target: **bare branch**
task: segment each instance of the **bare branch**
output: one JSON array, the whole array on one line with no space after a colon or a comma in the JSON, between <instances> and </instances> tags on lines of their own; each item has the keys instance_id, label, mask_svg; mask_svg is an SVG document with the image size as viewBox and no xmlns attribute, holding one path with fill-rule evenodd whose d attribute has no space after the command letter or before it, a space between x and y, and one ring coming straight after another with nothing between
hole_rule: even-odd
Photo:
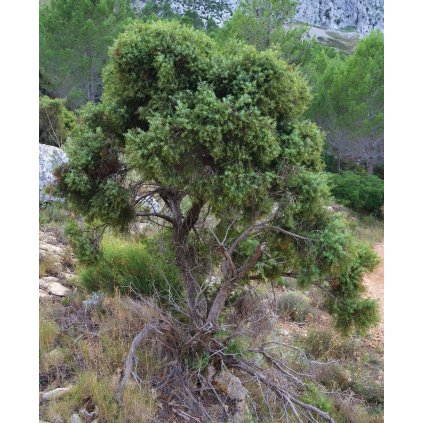
<instances>
[{"instance_id":1,"label":"bare branch","mask_svg":"<svg viewBox=\"0 0 423 423\"><path fill-rule=\"evenodd\" d=\"M173 225L175 225L175 223L174 219L167 215L161 213L149 212L144 213L138 212L136 214L137 217L157 217L167 221Z\"/></svg>"}]
</instances>

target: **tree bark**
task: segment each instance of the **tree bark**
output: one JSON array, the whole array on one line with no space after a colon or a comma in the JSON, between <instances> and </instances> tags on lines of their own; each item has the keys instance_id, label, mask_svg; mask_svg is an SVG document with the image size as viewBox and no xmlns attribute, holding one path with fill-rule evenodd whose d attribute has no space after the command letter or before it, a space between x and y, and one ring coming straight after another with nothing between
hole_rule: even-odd
<instances>
[{"instance_id":1,"label":"tree bark","mask_svg":"<svg viewBox=\"0 0 423 423\"><path fill-rule=\"evenodd\" d=\"M367 161L367 173L369 174L373 174L374 172L374 161L373 157L369 157Z\"/></svg>"},{"instance_id":2,"label":"tree bark","mask_svg":"<svg viewBox=\"0 0 423 423\"><path fill-rule=\"evenodd\" d=\"M176 264L182 275L185 285L189 313L194 325L198 328L202 327L205 322L207 311L207 306L206 301L196 277L195 272L196 265L195 260L195 251L189 246L189 233L194 228L204 204L203 202L194 203L184 218L180 208L181 196L168 194L165 201L170 204L173 215L173 241L175 249Z\"/></svg>"}]
</instances>

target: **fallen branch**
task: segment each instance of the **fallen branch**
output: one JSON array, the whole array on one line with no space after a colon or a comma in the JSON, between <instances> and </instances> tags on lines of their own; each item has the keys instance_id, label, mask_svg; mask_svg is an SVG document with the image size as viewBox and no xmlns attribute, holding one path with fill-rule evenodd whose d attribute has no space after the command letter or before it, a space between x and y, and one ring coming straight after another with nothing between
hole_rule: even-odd
<instances>
[{"instance_id":1,"label":"fallen branch","mask_svg":"<svg viewBox=\"0 0 423 423\"><path fill-rule=\"evenodd\" d=\"M157 330L161 322L157 321L158 322L153 322L145 326L142 330L133 340L127 357L125 363L125 370L116 390L114 396L117 401L121 402L122 398L123 392L131 376L134 362L134 357L136 350L139 345L153 330Z\"/></svg>"},{"instance_id":2,"label":"fallen branch","mask_svg":"<svg viewBox=\"0 0 423 423\"><path fill-rule=\"evenodd\" d=\"M257 379L266 386L273 392L283 401L287 403L295 416L298 422L303 423L295 404L299 406L304 410L316 414L325 420L331 423L335 423L335 421L325 412L312 405L303 402L274 383L260 371L257 371L245 362L237 360L232 360L227 363L228 367L236 368L243 371L253 377ZM311 421L315 420L311 416Z\"/></svg>"}]
</instances>

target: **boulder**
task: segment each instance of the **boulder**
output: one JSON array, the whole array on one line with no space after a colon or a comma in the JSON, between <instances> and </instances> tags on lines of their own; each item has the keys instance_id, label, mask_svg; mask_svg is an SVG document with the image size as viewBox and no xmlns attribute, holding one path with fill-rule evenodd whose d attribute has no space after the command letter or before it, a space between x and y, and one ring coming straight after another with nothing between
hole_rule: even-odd
<instances>
[{"instance_id":1,"label":"boulder","mask_svg":"<svg viewBox=\"0 0 423 423\"><path fill-rule=\"evenodd\" d=\"M39 202L42 203L55 201L59 201L61 200L46 193L45 190L48 186L54 182L55 178L53 172L56 167L64 163L67 163L68 159L65 152L61 149L54 146L39 144Z\"/></svg>"}]
</instances>

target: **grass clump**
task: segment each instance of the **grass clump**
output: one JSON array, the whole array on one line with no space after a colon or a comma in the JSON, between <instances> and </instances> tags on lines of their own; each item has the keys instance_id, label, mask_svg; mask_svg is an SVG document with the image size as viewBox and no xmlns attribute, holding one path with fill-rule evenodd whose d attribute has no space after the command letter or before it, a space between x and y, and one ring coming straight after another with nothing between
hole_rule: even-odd
<instances>
[{"instance_id":1,"label":"grass clump","mask_svg":"<svg viewBox=\"0 0 423 423\"><path fill-rule=\"evenodd\" d=\"M384 238L384 226L383 221L379 219L372 216L360 216L356 215L354 219L350 221L351 228L355 236L362 241L369 243L371 245L382 242Z\"/></svg>"},{"instance_id":2,"label":"grass clump","mask_svg":"<svg viewBox=\"0 0 423 423\"><path fill-rule=\"evenodd\" d=\"M41 320L39 326L39 346L40 354L42 355L50 351L54 348L56 339L58 335L59 331L58 325L55 321L49 320Z\"/></svg>"},{"instance_id":3,"label":"grass clump","mask_svg":"<svg viewBox=\"0 0 423 423\"><path fill-rule=\"evenodd\" d=\"M330 358L345 359L357 358L357 356L360 347L359 342L353 339L343 338L332 329L325 327L317 327L309 330L305 337L298 338L297 341L299 345L310 358L318 360L322 360Z\"/></svg>"},{"instance_id":4,"label":"grass clump","mask_svg":"<svg viewBox=\"0 0 423 423\"><path fill-rule=\"evenodd\" d=\"M321 410L330 413L334 410L331 402L318 388L315 384L311 383L306 386L306 392L301 399L308 404L314 405Z\"/></svg>"},{"instance_id":5,"label":"grass clump","mask_svg":"<svg viewBox=\"0 0 423 423\"><path fill-rule=\"evenodd\" d=\"M80 374L76 380L75 386L67 396L51 402L46 412L46 416L52 421L63 421L64 417L68 422L72 415L77 413L83 408L90 410L95 410L98 415L98 421L106 422L125 423L145 423L153 421L155 410L155 398L151 391L141 387L134 383L129 383L124 393L121 406L114 400L113 396L116 380L113 376L107 376L101 377L92 371L87 371Z\"/></svg>"},{"instance_id":6,"label":"grass clump","mask_svg":"<svg viewBox=\"0 0 423 423\"><path fill-rule=\"evenodd\" d=\"M282 318L302 323L306 321L309 318L314 316L314 308L310 305L306 296L300 293L296 292L288 292L280 297L277 303L279 313Z\"/></svg>"},{"instance_id":7,"label":"grass clump","mask_svg":"<svg viewBox=\"0 0 423 423\"><path fill-rule=\"evenodd\" d=\"M62 269L60 262L58 262L56 257L49 253L47 253L40 257L39 264L39 277L41 278L47 275L57 275Z\"/></svg>"},{"instance_id":8,"label":"grass clump","mask_svg":"<svg viewBox=\"0 0 423 423\"><path fill-rule=\"evenodd\" d=\"M112 237L108 237L103 241L100 258L93 264L83 267L79 275L82 285L90 291L100 291L111 293L118 289L123 293L134 293L147 296L157 293L164 295L170 290L174 296L181 292L181 287L178 270L171 260L166 255L158 254L149 242L143 243Z\"/></svg>"}]
</instances>

